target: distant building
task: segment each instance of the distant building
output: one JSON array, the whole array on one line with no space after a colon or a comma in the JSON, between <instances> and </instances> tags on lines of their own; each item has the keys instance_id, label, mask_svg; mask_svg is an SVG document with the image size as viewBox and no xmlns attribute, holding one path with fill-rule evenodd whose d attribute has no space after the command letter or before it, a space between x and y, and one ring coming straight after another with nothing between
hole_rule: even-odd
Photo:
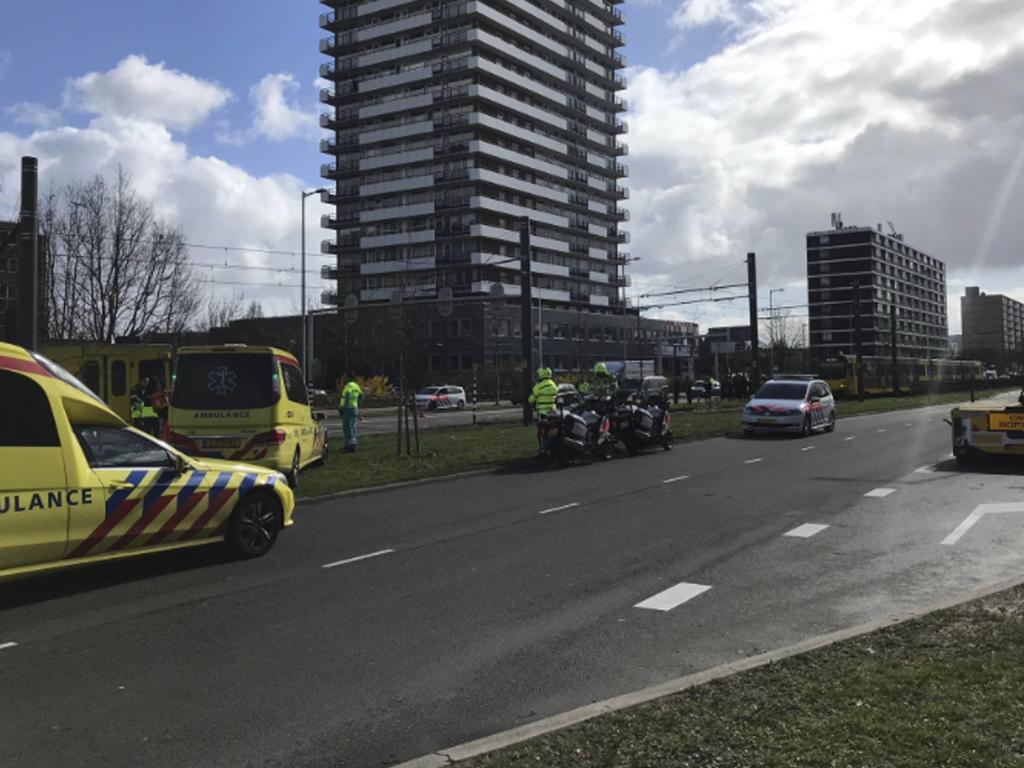
<instances>
[{"instance_id":1,"label":"distant building","mask_svg":"<svg viewBox=\"0 0 1024 768\"><path fill-rule=\"evenodd\" d=\"M489 316L518 312L520 291L520 233L525 218L530 221L532 294L555 326L572 326L571 316L586 312L585 326L622 334L636 324L636 312L625 300L628 233L620 228L629 215L625 209L625 112L620 0L477 0L473 2L320 0L331 10L321 16L322 77L331 82L320 94L327 108L319 123L332 134L320 143L328 161L320 169L330 188L321 198L335 210L321 222L332 233L321 249L337 258L322 274L338 286L324 295L325 304L385 305L397 296L431 300L450 292L459 300L503 296L457 313L477 334L490 325ZM465 370L486 363L485 336L436 336L421 350L426 359L443 360L445 369ZM554 338L544 360L558 367L572 359L565 339Z\"/></svg>"},{"instance_id":2,"label":"distant building","mask_svg":"<svg viewBox=\"0 0 1024 768\"><path fill-rule=\"evenodd\" d=\"M833 229L808 233L806 237L810 351L812 359L817 361L841 353L854 354L856 346L855 329L856 298L859 293L860 326L862 351L865 356L890 356L890 310L896 306L896 351L900 357L945 358L948 354L948 327L945 266L943 262L908 245L901 234L886 234L870 227L845 227L838 215L833 215Z\"/></svg>"},{"instance_id":3,"label":"distant building","mask_svg":"<svg viewBox=\"0 0 1024 768\"><path fill-rule=\"evenodd\" d=\"M949 356L952 358L957 358L961 357L963 350L963 336L960 334L949 336L949 343L948 347L949 351Z\"/></svg>"},{"instance_id":4,"label":"distant building","mask_svg":"<svg viewBox=\"0 0 1024 768\"><path fill-rule=\"evenodd\" d=\"M961 299L961 308L964 357L979 360L1002 367L1012 362L1018 362L1024 347L1024 304L1001 294L988 294L981 292L980 287L967 287Z\"/></svg>"}]
</instances>

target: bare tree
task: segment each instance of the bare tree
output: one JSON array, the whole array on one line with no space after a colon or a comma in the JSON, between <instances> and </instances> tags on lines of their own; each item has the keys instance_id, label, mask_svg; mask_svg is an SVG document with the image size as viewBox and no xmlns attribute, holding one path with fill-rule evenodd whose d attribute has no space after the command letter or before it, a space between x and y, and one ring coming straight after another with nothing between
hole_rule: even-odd
<instances>
[{"instance_id":1,"label":"bare tree","mask_svg":"<svg viewBox=\"0 0 1024 768\"><path fill-rule=\"evenodd\" d=\"M251 301L246 309L244 317L249 320L263 319L264 315L264 312L261 304L256 301Z\"/></svg>"},{"instance_id":2,"label":"bare tree","mask_svg":"<svg viewBox=\"0 0 1024 768\"><path fill-rule=\"evenodd\" d=\"M120 168L114 185L99 175L86 183L73 184L47 198L42 222L47 235L46 288L50 311L48 329L51 338L82 339L110 343L120 336L144 337L155 332L179 333L192 325L203 301L181 232L155 218L152 207L133 192L130 175Z\"/></svg>"},{"instance_id":3,"label":"bare tree","mask_svg":"<svg viewBox=\"0 0 1024 768\"><path fill-rule=\"evenodd\" d=\"M231 321L243 317L245 296L243 292L235 291L229 296L219 298L211 298L206 307L206 320L205 325L207 330L215 328L226 327Z\"/></svg>"}]
</instances>

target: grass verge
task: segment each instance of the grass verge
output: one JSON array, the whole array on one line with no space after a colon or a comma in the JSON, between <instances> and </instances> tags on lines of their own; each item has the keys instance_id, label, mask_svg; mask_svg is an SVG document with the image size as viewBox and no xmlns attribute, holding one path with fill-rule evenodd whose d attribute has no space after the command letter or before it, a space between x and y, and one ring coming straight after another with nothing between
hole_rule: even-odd
<instances>
[{"instance_id":1,"label":"grass verge","mask_svg":"<svg viewBox=\"0 0 1024 768\"><path fill-rule=\"evenodd\" d=\"M475 427L437 428L420 431L420 454L396 456L394 435L361 438L356 454L342 454L342 441L331 441L332 455L328 466L304 471L300 478L299 497L311 497L351 490L512 464L531 460L536 451L535 431L516 424L495 424ZM707 403L680 404L673 409L673 432L678 440L704 439L737 432L743 401L730 400ZM838 405L840 417L963 401L963 392L929 397L879 398L862 402L844 401ZM979 392L979 398L1005 390Z\"/></svg>"},{"instance_id":2,"label":"grass verge","mask_svg":"<svg viewBox=\"0 0 1024 768\"><path fill-rule=\"evenodd\" d=\"M885 766L889 768L999 768L1024 765L1024 588L1019 587L926 616L586 722L495 753L458 763L465 768L562 768L649 768L722 766L780 768L794 766Z\"/></svg>"}]
</instances>

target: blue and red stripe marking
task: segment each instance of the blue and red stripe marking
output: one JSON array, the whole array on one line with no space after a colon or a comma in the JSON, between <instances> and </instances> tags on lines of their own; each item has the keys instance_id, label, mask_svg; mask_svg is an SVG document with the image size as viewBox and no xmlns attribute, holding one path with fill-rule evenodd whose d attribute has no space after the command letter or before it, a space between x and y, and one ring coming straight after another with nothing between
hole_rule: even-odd
<instances>
[{"instance_id":1,"label":"blue and red stripe marking","mask_svg":"<svg viewBox=\"0 0 1024 768\"><path fill-rule=\"evenodd\" d=\"M154 534L145 545L150 546L158 543L174 532L178 526L198 505L207 495L207 490L199 490L200 485L209 473L202 471L194 471L184 486L177 495L177 508L173 515L166 521L159 531Z\"/></svg>"},{"instance_id":2,"label":"blue and red stripe marking","mask_svg":"<svg viewBox=\"0 0 1024 768\"><path fill-rule=\"evenodd\" d=\"M162 495L177 478L178 474L176 470L165 470L151 489L144 497L142 513L139 519L111 546L109 551L116 551L124 548L143 532L149 525L170 503L174 499L173 495Z\"/></svg>"},{"instance_id":3,"label":"blue and red stripe marking","mask_svg":"<svg viewBox=\"0 0 1024 768\"><path fill-rule=\"evenodd\" d=\"M191 527L180 537L179 541L186 541L196 537L212 519L227 503L237 489L227 487L234 473L228 472L222 472L219 476L210 490L209 495L208 507L193 523Z\"/></svg>"},{"instance_id":4,"label":"blue and red stripe marking","mask_svg":"<svg viewBox=\"0 0 1024 768\"><path fill-rule=\"evenodd\" d=\"M141 499L129 497L145 479L148 474L147 470L135 470L130 473L124 482L128 483L131 487L119 489L113 493L107 501L104 521L77 547L70 553L69 557L80 557L85 555L108 535L135 507Z\"/></svg>"}]
</instances>

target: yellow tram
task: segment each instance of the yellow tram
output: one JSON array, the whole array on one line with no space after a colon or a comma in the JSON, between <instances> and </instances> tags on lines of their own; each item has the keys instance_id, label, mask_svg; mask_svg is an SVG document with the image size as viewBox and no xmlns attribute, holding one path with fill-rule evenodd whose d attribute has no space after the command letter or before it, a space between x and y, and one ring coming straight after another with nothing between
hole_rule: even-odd
<instances>
[{"instance_id":1,"label":"yellow tram","mask_svg":"<svg viewBox=\"0 0 1024 768\"><path fill-rule=\"evenodd\" d=\"M901 393L920 393L930 391L944 391L969 388L972 377L980 381L985 366L979 361L930 358L897 358L898 386ZM855 354L840 354L826 358L821 362L819 374L838 397L855 396L858 392ZM887 395L892 393L895 384L891 357L863 356L863 378L865 395Z\"/></svg>"}]
</instances>

